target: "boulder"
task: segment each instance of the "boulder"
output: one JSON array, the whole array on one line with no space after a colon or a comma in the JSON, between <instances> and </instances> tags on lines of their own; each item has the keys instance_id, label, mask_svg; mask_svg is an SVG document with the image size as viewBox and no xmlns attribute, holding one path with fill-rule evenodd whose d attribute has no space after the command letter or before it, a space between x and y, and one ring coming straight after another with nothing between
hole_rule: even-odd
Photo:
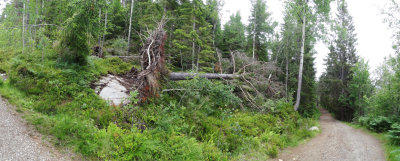
<instances>
[{"instance_id":1,"label":"boulder","mask_svg":"<svg viewBox=\"0 0 400 161\"><path fill-rule=\"evenodd\" d=\"M315 126L312 127L307 130L312 131L319 131L319 128Z\"/></svg>"},{"instance_id":2,"label":"boulder","mask_svg":"<svg viewBox=\"0 0 400 161\"><path fill-rule=\"evenodd\" d=\"M127 89L130 87L126 87L126 84L128 84L124 79L124 78L112 75L109 74L108 76L102 77L101 78L98 82L93 84L94 86L95 92L103 99L107 101L112 105L116 105L117 106L123 105L129 103L129 93L130 89Z\"/></svg>"}]
</instances>

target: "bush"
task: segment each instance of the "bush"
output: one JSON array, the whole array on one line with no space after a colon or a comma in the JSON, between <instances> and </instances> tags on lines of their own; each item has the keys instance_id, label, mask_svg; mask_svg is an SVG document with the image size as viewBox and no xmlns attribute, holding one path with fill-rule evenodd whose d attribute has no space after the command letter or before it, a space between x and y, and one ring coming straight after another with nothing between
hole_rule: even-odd
<instances>
[{"instance_id":1,"label":"bush","mask_svg":"<svg viewBox=\"0 0 400 161\"><path fill-rule=\"evenodd\" d=\"M362 116L360 118L359 116L358 123L362 126L367 127L369 123L370 119L371 121L370 117Z\"/></svg>"},{"instance_id":2,"label":"bush","mask_svg":"<svg viewBox=\"0 0 400 161\"><path fill-rule=\"evenodd\" d=\"M393 144L398 145L400 145L400 124L396 123L391 126L391 131L390 129L388 135Z\"/></svg>"},{"instance_id":3,"label":"bush","mask_svg":"<svg viewBox=\"0 0 400 161\"><path fill-rule=\"evenodd\" d=\"M381 133L382 132L387 132L390 128L392 124L392 121L387 117L381 116L377 116L379 117L370 118L372 117L360 117L359 120L358 120L361 125L366 127L370 130Z\"/></svg>"},{"instance_id":4,"label":"bush","mask_svg":"<svg viewBox=\"0 0 400 161\"><path fill-rule=\"evenodd\" d=\"M0 85L1 87L4 83L2 78L0 76Z\"/></svg>"},{"instance_id":5,"label":"bush","mask_svg":"<svg viewBox=\"0 0 400 161\"><path fill-rule=\"evenodd\" d=\"M188 107L193 106L201 106L214 108L207 110L212 111L218 108L227 108L238 107L240 103L242 103L241 99L233 93L234 91L234 86L227 85L220 83L215 83L205 78L195 78L191 80L177 82L173 82L169 84L170 88L183 88L188 90L179 92L175 92L176 99L183 101L183 105Z\"/></svg>"}]
</instances>

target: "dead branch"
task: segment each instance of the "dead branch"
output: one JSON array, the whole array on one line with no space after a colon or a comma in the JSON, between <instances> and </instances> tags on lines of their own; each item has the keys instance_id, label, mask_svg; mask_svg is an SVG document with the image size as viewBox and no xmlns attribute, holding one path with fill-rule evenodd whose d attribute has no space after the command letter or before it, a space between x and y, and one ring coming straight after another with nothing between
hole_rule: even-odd
<instances>
[{"instance_id":1,"label":"dead branch","mask_svg":"<svg viewBox=\"0 0 400 161\"><path fill-rule=\"evenodd\" d=\"M184 73L176 72L178 73L172 72L174 73L170 73L169 78L171 80L177 81L178 80L187 80L192 79L196 77L202 78L213 79L231 79L240 78L240 75L230 74L224 74L206 73L202 74L198 73Z\"/></svg>"}]
</instances>

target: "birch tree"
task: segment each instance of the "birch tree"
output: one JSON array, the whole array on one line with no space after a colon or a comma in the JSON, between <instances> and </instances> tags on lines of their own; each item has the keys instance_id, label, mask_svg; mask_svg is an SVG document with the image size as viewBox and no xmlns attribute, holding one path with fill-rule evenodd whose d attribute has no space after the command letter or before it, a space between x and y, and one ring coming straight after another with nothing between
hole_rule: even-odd
<instances>
[{"instance_id":1,"label":"birch tree","mask_svg":"<svg viewBox=\"0 0 400 161\"><path fill-rule=\"evenodd\" d=\"M299 62L300 61L298 77L298 85L297 89L296 102L294 108L295 112L299 109L301 98L302 83L303 79L304 52L306 36L307 35L306 30L306 25L310 22L306 20L309 19L316 21L319 21L319 23L323 23L324 17L328 17L328 16L330 9L330 4L332 0L311 0L311 2L308 0L299 0L294 4L296 9L293 11L301 18L302 26L302 37L301 41L300 58Z\"/></svg>"},{"instance_id":2,"label":"birch tree","mask_svg":"<svg viewBox=\"0 0 400 161\"><path fill-rule=\"evenodd\" d=\"M130 16L129 23L128 39L128 49L127 53L129 54L130 48L131 37L132 23L133 10L134 4L134 0L131 0Z\"/></svg>"}]
</instances>

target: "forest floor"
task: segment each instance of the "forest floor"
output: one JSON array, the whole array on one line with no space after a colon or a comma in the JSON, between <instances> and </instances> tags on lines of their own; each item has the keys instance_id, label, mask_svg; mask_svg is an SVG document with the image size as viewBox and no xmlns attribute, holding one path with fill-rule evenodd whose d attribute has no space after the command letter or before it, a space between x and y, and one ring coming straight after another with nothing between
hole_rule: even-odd
<instances>
[{"instance_id":1,"label":"forest floor","mask_svg":"<svg viewBox=\"0 0 400 161\"><path fill-rule=\"evenodd\" d=\"M0 160L39 160L44 161L61 160L71 160L68 155L62 154L47 141L42 140L43 137L32 127L22 119L20 114L16 112L16 107L9 105L0 95Z\"/></svg>"},{"instance_id":2,"label":"forest floor","mask_svg":"<svg viewBox=\"0 0 400 161\"><path fill-rule=\"evenodd\" d=\"M285 161L294 161L292 160L301 161L385 161L385 157L383 148L380 142L375 138L359 129L355 129L333 118L328 111L323 109L321 112L320 122L322 133L306 143L297 147L289 148L280 153L280 155L274 160Z\"/></svg>"}]
</instances>

